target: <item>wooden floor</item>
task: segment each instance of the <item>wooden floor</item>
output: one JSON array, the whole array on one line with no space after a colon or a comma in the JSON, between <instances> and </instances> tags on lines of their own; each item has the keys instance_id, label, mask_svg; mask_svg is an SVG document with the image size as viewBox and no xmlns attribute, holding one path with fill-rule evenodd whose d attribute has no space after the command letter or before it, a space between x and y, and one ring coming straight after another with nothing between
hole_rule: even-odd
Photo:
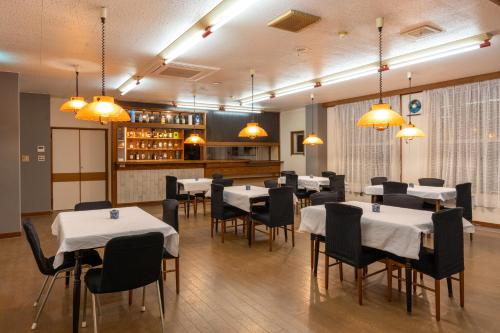
<instances>
[{"instance_id":1,"label":"wooden floor","mask_svg":"<svg viewBox=\"0 0 500 333\"><path fill-rule=\"evenodd\" d=\"M269 252L265 235L257 233L258 241L251 249L242 235L227 234L223 245L218 238L210 239L210 217L201 215L187 219L181 214L180 220L181 250L181 293L176 295L173 273L168 275L166 286L166 332L413 332L499 332L500 294L500 233L486 229L478 230L472 243L465 241L465 303L465 310L458 305L458 285L455 285L456 299L448 299L444 281L442 289L441 322L434 320L434 296L431 292L418 290L414 303L414 313L407 316L404 295L394 290L392 303L386 301L386 279L383 273L369 279L365 289L363 306L358 306L353 271L348 267L344 269L345 281L340 284L336 268L331 269L329 290L325 292L322 264L317 279L311 275L309 263L309 234L297 234L295 248L284 242L282 233L276 240L273 253ZM32 304L41 285L42 280L24 236L0 241L0 332L29 332L34 312ZM157 332L159 328L159 315L153 286L147 289L147 312L140 312L140 292L136 291L133 305L129 307L126 292L101 296L102 315L99 319L100 332ZM58 280L39 322L38 332L71 332L71 289L65 289L63 280ZM39 232L45 254L52 255L56 250L56 240L50 233L50 226L54 216L32 218ZM159 217L161 213L159 206L145 206L146 210ZM89 326L80 332L92 332L91 315L88 319ZM300 223L297 215L296 226Z\"/></svg>"}]
</instances>

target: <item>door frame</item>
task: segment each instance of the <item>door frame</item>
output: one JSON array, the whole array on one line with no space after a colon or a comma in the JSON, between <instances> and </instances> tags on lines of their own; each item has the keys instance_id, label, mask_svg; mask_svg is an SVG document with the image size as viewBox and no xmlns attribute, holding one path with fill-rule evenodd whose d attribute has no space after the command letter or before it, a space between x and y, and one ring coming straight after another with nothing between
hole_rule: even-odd
<instances>
[{"instance_id":1,"label":"door frame","mask_svg":"<svg viewBox=\"0 0 500 333\"><path fill-rule=\"evenodd\" d=\"M95 128L75 127L71 127L51 126L50 129L51 161L51 210L54 211L53 206L53 185L54 181L53 174L53 170L54 166L53 161L54 152L53 145L53 130L78 130L79 144L78 148L79 150L79 164L81 168L81 162L80 139L80 131L87 130L104 131L105 139L105 192L106 200L109 200L109 165L108 167L109 160L108 156L109 152L108 141L108 128ZM78 180L80 184L80 200L81 198L81 188L82 174L80 171Z\"/></svg>"}]
</instances>

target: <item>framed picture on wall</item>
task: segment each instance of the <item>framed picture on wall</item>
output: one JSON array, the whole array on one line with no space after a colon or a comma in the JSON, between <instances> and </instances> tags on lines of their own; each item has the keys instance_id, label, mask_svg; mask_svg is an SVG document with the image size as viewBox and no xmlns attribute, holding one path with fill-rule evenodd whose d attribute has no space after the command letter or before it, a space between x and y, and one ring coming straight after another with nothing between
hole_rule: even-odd
<instances>
[{"instance_id":1,"label":"framed picture on wall","mask_svg":"<svg viewBox=\"0 0 500 333\"><path fill-rule=\"evenodd\" d=\"M292 131L291 134L291 155L303 155L304 153L304 147L303 143L304 137L304 131Z\"/></svg>"}]
</instances>

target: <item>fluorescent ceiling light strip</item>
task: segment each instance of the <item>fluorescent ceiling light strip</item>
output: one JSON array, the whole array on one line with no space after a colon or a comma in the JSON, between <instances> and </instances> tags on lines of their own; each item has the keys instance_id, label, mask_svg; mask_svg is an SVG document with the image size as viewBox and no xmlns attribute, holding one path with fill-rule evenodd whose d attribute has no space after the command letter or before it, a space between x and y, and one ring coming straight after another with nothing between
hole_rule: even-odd
<instances>
[{"instance_id":1,"label":"fluorescent ceiling light strip","mask_svg":"<svg viewBox=\"0 0 500 333\"><path fill-rule=\"evenodd\" d=\"M267 100L271 98L271 95L267 93L264 94L260 96L254 96L253 101L255 103L262 101ZM252 103L252 98L250 97L248 97L240 101L244 105L248 105Z\"/></svg>"},{"instance_id":2,"label":"fluorescent ceiling light strip","mask_svg":"<svg viewBox=\"0 0 500 333\"><path fill-rule=\"evenodd\" d=\"M327 79L322 80L320 81L322 86L339 83L342 82L359 78L373 74L376 74L378 71L378 69L371 69L371 70L363 72L356 73L356 74L340 76L336 78L334 77Z\"/></svg>"},{"instance_id":3,"label":"fluorescent ceiling light strip","mask_svg":"<svg viewBox=\"0 0 500 333\"><path fill-rule=\"evenodd\" d=\"M313 89L315 85L315 83L309 82L307 83L293 86L283 89L279 89L275 91L274 96L276 97L280 97L300 92L307 90Z\"/></svg>"},{"instance_id":4,"label":"fluorescent ceiling light strip","mask_svg":"<svg viewBox=\"0 0 500 333\"><path fill-rule=\"evenodd\" d=\"M403 61L393 65L389 64L389 69L395 69L408 66L425 62L450 56L467 52L481 48L479 44L476 45L474 45L445 52L430 55L425 57L417 58L411 60Z\"/></svg>"},{"instance_id":5,"label":"fluorescent ceiling light strip","mask_svg":"<svg viewBox=\"0 0 500 333\"><path fill-rule=\"evenodd\" d=\"M214 8L215 13L213 13L214 19L213 17L213 22L210 27L210 31L214 32L217 30L229 21L240 14L248 8L256 0L240 0L238 1L226 1L220 5L220 11L216 11Z\"/></svg>"},{"instance_id":6,"label":"fluorescent ceiling light strip","mask_svg":"<svg viewBox=\"0 0 500 333\"><path fill-rule=\"evenodd\" d=\"M230 107L226 107L223 109L225 110L220 112L231 112L248 113L254 113L259 114L263 112L259 110L253 110L255 111L250 110L246 110L236 109Z\"/></svg>"},{"instance_id":7,"label":"fluorescent ceiling light strip","mask_svg":"<svg viewBox=\"0 0 500 333\"><path fill-rule=\"evenodd\" d=\"M139 77L139 79L135 77L130 77L129 79L125 81L122 85L120 85L118 89L120 92L120 93L122 96L126 94L133 89L138 85L139 85L141 79Z\"/></svg>"}]
</instances>

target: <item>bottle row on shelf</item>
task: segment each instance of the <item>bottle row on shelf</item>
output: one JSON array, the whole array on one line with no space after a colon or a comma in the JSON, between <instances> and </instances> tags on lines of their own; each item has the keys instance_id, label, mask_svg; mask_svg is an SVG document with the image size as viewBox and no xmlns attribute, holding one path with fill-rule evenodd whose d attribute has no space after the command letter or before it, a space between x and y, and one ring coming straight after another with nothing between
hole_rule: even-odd
<instances>
[{"instance_id":1,"label":"bottle row on shelf","mask_svg":"<svg viewBox=\"0 0 500 333\"><path fill-rule=\"evenodd\" d=\"M157 141L140 141L129 141L127 144L127 149L156 149L160 150L165 149L181 149L183 144L179 140ZM122 149L125 148L125 144L123 143L117 147Z\"/></svg>"},{"instance_id":2,"label":"bottle row on shelf","mask_svg":"<svg viewBox=\"0 0 500 333\"><path fill-rule=\"evenodd\" d=\"M169 112L153 112L133 110L129 110L128 112L133 123L149 123L172 124L180 124L195 125L199 125L203 123L203 118L199 113L193 114L173 114Z\"/></svg>"},{"instance_id":3,"label":"bottle row on shelf","mask_svg":"<svg viewBox=\"0 0 500 333\"><path fill-rule=\"evenodd\" d=\"M132 130L130 128L127 132L127 136L129 139L138 138L171 139L178 139L182 138L182 132L175 130L148 129L136 129Z\"/></svg>"},{"instance_id":4,"label":"bottle row on shelf","mask_svg":"<svg viewBox=\"0 0 500 333\"><path fill-rule=\"evenodd\" d=\"M128 154L128 160L132 160L132 161L136 160L140 161L140 160L144 161L159 160L180 160L182 157L182 153L181 151L177 151L169 152L163 151L165 152L155 153L147 153L143 152L131 153Z\"/></svg>"}]
</instances>

